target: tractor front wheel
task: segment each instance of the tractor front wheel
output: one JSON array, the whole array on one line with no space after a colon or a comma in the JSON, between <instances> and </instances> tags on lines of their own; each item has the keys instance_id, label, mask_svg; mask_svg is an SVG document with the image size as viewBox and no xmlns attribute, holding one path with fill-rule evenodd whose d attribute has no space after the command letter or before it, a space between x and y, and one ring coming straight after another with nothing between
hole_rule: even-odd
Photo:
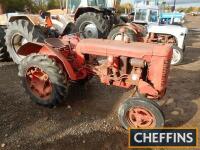
<instances>
[{"instance_id":1,"label":"tractor front wheel","mask_svg":"<svg viewBox=\"0 0 200 150\"><path fill-rule=\"evenodd\" d=\"M136 98L130 98L120 105L119 109L118 110L118 115L120 122L125 129L132 128L148 128L163 127L164 125L164 118L163 114L158 105L154 102L144 98L138 97L134 97Z\"/></svg>"},{"instance_id":2,"label":"tractor front wheel","mask_svg":"<svg viewBox=\"0 0 200 150\"><path fill-rule=\"evenodd\" d=\"M65 74L61 67L54 61L46 56L42 55L32 54L23 59L20 64L19 67L19 75L21 78L24 87L27 92L32 100L34 102L41 105L51 107L56 105L62 101L66 95L67 89L67 79Z\"/></svg>"}]
</instances>

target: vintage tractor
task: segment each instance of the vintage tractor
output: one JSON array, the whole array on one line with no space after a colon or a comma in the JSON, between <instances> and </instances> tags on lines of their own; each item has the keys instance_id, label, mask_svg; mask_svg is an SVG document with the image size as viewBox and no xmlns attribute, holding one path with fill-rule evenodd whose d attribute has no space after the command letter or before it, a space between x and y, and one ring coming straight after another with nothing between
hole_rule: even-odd
<instances>
[{"instance_id":1,"label":"vintage tractor","mask_svg":"<svg viewBox=\"0 0 200 150\"><path fill-rule=\"evenodd\" d=\"M19 72L18 74L22 81L24 87L32 100L38 104L51 107L56 105L66 98L68 88L70 84L79 83L82 81L86 82L94 76L99 77L101 82L105 84L129 89L134 87L138 92L137 97L132 96L123 102L120 106L118 112L119 119L124 128L128 129L128 127L147 128L160 127L164 125L164 120L162 112L156 102L164 96L166 91L168 76L170 69L170 65L172 54L172 49L170 45L143 43L130 43L122 41L95 39L84 39L80 40L79 36L72 35L70 36L64 36L61 38L50 38L45 40L45 43L34 43L28 42L18 49L18 53L24 57L19 66Z\"/></svg>"}]
</instances>

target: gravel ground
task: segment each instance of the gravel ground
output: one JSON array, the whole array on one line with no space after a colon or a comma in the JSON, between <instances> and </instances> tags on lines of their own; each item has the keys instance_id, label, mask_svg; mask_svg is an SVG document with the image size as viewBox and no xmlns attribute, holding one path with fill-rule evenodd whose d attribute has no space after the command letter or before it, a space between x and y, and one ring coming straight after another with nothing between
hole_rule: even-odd
<instances>
[{"instance_id":1,"label":"gravel ground","mask_svg":"<svg viewBox=\"0 0 200 150\"><path fill-rule=\"evenodd\" d=\"M0 149L14 150L19 149L25 150L32 149L46 149L50 150L59 149L65 149L91 150L96 149L105 150L120 150L127 149L128 141L127 131L121 128L116 115L117 108L121 100L128 97L130 91L114 87L110 87L100 84L98 80L96 79L91 80L84 88L72 87L70 89L70 95L65 103L52 109L46 108L33 104L28 97L21 86L20 81L17 75L17 67L14 63L0 63L0 77L0 145L1 143ZM162 108L166 117L166 126L171 127L200 127L200 99L200 41L200 17L194 17L188 16L186 24L190 29L186 44L187 46L184 63L180 66L172 67L169 79L168 90L166 95L163 99L164 104Z\"/></svg>"}]
</instances>

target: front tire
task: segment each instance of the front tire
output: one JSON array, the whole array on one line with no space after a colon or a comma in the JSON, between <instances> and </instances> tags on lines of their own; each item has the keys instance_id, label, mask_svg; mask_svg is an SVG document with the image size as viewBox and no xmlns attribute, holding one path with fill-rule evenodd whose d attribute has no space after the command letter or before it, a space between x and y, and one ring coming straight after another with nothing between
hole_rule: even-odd
<instances>
[{"instance_id":1,"label":"front tire","mask_svg":"<svg viewBox=\"0 0 200 150\"><path fill-rule=\"evenodd\" d=\"M5 36L6 41L7 49L9 53L11 58L12 58L15 63L19 64L24 57L20 55L17 54L18 49L24 44L28 42L43 42L45 38L44 34L43 33L39 27L33 26L30 22L26 20L21 19L10 23L6 32L6 38Z\"/></svg>"},{"instance_id":2,"label":"front tire","mask_svg":"<svg viewBox=\"0 0 200 150\"><path fill-rule=\"evenodd\" d=\"M164 118L163 114L158 105L154 102L144 98L138 97L134 97L136 98L130 98L121 104L118 110L118 117L121 124L125 129L132 128L150 128L163 127L164 125Z\"/></svg>"},{"instance_id":3,"label":"front tire","mask_svg":"<svg viewBox=\"0 0 200 150\"><path fill-rule=\"evenodd\" d=\"M173 57L172 55L171 65L175 65L174 66L181 64L184 58L183 50L181 49L177 46L172 46L173 50Z\"/></svg>"},{"instance_id":4,"label":"front tire","mask_svg":"<svg viewBox=\"0 0 200 150\"><path fill-rule=\"evenodd\" d=\"M67 94L67 85L66 76L63 71L56 62L44 55L31 54L23 59L20 64L18 70L19 68L19 72L18 75L20 76L23 85L28 94L29 94L32 101L40 105L45 106L52 107L60 103L64 98Z\"/></svg>"}]
</instances>

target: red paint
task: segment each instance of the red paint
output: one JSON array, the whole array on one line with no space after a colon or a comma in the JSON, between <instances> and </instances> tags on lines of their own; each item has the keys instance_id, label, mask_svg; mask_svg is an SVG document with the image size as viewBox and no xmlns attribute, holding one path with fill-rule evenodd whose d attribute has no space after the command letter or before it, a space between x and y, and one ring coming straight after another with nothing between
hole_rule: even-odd
<instances>
[{"instance_id":1,"label":"red paint","mask_svg":"<svg viewBox=\"0 0 200 150\"><path fill-rule=\"evenodd\" d=\"M52 87L51 82L48 76L44 71L39 68L35 67L32 67L28 69L26 73L26 80L29 87L32 91L32 93L34 93L36 97L40 97L39 98L44 100L48 100L50 96L52 93Z\"/></svg>"},{"instance_id":2,"label":"red paint","mask_svg":"<svg viewBox=\"0 0 200 150\"><path fill-rule=\"evenodd\" d=\"M74 80L74 81L87 78L95 75L99 77L102 83L109 85L120 86L118 87L129 88L133 86L137 86L140 93L141 93L152 99L159 99L165 94L167 83L171 58L172 56L172 48L168 45L164 45L145 43L125 43L122 41L118 41L95 39L88 39L80 40L78 36L73 36L69 37L65 36L60 39L55 39L49 40L49 43L45 44L32 43L28 43L24 45L19 49L18 53L21 55L28 55L32 53L38 53L44 55L46 55L51 58L54 59L63 66L69 77L69 80ZM145 67L141 65L133 66L129 62L131 58L136 58L140 62L145 62Z\"/></svg>"},{"instance_id":3,"label":"red paint","mask_svg":"<svg viewBox=\"0 0 200 150\"><path fill-rule=\"evenodd\" d=\"M154 115L149 111L144 108L138 107L134 107L136 108L130 108L130 109L127 113L127 119L130 126L130 127L143 128L151 128L155 127L156 123L156 120Z\"/></svg>"}]
</instances>

